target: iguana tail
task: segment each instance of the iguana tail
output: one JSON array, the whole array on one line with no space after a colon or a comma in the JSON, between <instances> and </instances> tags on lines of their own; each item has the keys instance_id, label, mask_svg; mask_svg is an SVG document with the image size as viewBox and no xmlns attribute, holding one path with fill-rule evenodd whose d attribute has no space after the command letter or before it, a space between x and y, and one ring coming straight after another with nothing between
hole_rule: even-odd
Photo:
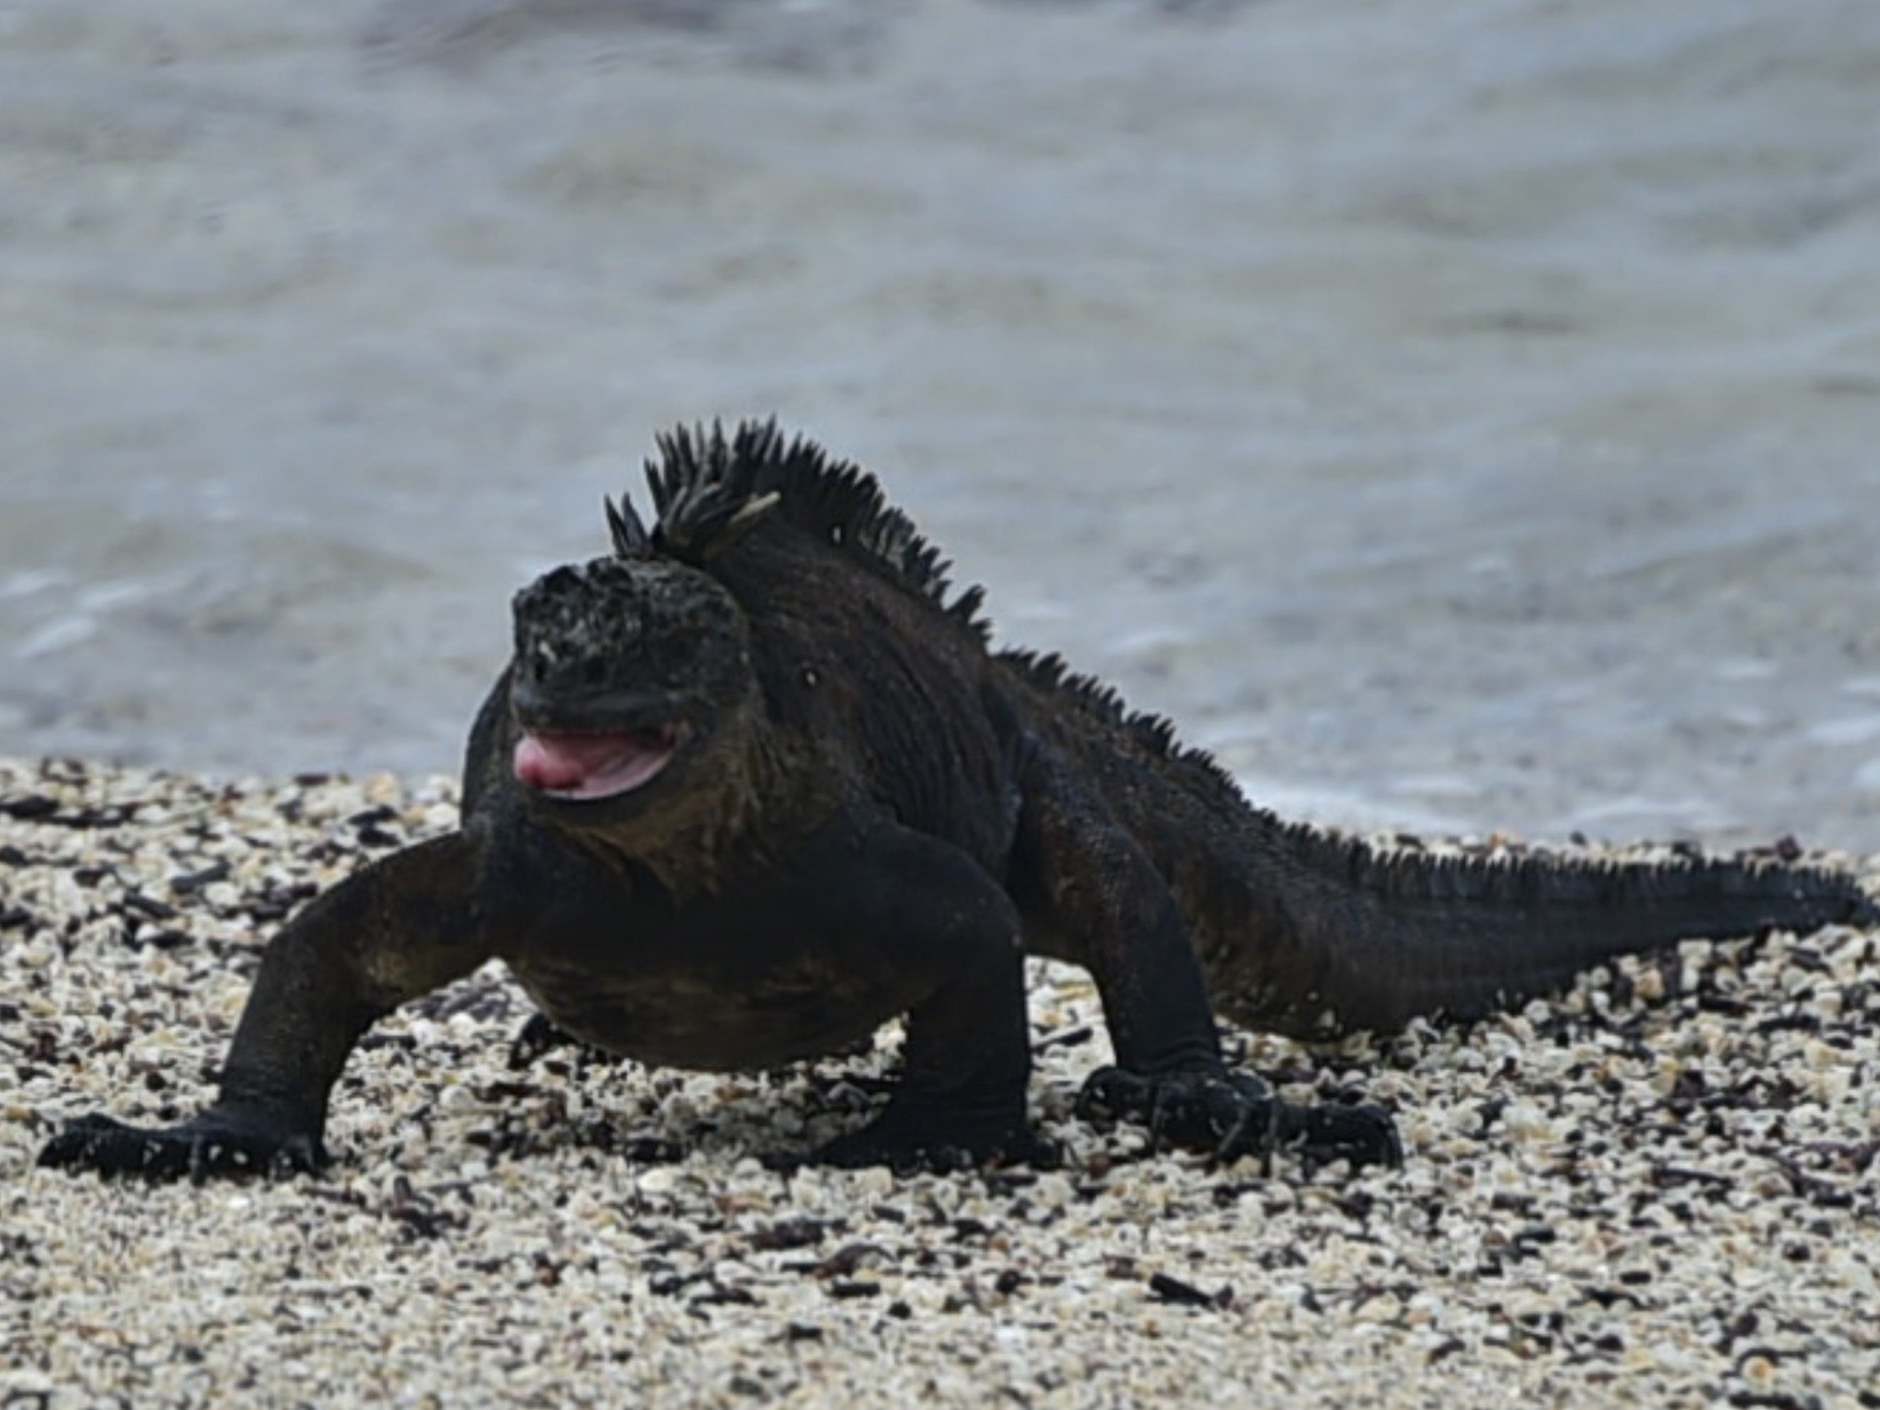
<instances>
[{"instance_id":1,"label":"iguana tail","mask_svg":"<svg viewBox=\"0 0 1880 1410\"><path fill-rule=\"evenodd\" d=\"M1244 854L1233 884L1215 872L1216 894L1200 910L1197 945L1215 1003L1223 1014L1250 1027L1299 1035L1362 1029L1391 1030L1417 1015L1475 1018L1569 984L1576 974L1611 957L1654 949L1685 938L1738 936L1779 928L1807 932L1827 923L1880 924L1880 908L1848 874L1768 862L1713 860L1631 865L1529 855L1508 861L1410 851L1392 854L1254 813L1257 863L1249 875Z\"/></svg>"},{"instance_id":2,"label":"iguana tail","mask_svg":"<svg viewBox=\"0 0 1880 1410\"><path fill-rule=\"evenodd\" d=\"M1098 786L1111 812L1143 847L1170 887L1186 920L1217 1011L1247 1027L1302 1036L1361 1029L1394 1030L1416 1015L1477 1017L1567 985L1579 972L1617 955L1648 951L1685 938L1738 936L1778 928L1808 931L1830 922L1880 925L1880 908L1849 874L1771 862L1703 860L1639 866L1532 854L1508 862L1414 851L1382 854L1361 843L1282 820L1249 804L1230 775L1203 751L1180 745L1166 719L1128 711L1115 691L1050 655L1006 650L996 658L1054 744L1076 758Z\"/></svg>"}]
</instances>

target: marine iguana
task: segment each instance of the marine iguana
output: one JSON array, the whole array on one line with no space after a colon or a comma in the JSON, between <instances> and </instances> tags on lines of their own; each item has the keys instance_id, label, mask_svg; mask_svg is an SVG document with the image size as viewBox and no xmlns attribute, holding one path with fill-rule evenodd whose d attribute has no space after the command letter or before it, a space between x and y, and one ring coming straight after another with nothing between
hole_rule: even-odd
<instances>
[{"instance_id":1,"label":"marine iguana","mask_svg":"<svg viewBox=\"0 0 1880 1410\"><path fill-rule=\"evenodd\" d=\"M500 956L551 1022L577 1039L646 1062L717 1070L763 1068L840 1050L904 1014L904 1073L879 1115L811 1155L832 1165L1047 1158L1027 1120L1028 1044L1022 962L1028 952L1085 965L1099 990L1115 1059L1082 1089L1082 1113L1146 1121L1159 1138L1228 1155L1290 1146L1369 1163L1401 1158L1393 1121L1373 1106L1285 1104L1258 1077L1225 1064L1213 1012L1253 1028L1300 1036L1397 1027L1417 1013L1471 1017L1556 985L1603 958L1688 937L1876 918L1852 879L1823 871L1723 861L1634 868L1530 858L1507 864L1380 853L1252 807L1217 763L1055 656L990 647L979 587L953 592L946 564L867 474L769 423L665 435L646 471L657 519L649 531L629 500L607 505L613 552L546 573L514 598L514 654L474 722L464 763L461 829L375 861L306 906L268 944L211 1106L175 1128L141 1131L96 1114L71 1123L42 1151L41 1164L163 1176L319 1166L329 1091L365 1028L395 1007Z\"/></svg>"}]
</instances>

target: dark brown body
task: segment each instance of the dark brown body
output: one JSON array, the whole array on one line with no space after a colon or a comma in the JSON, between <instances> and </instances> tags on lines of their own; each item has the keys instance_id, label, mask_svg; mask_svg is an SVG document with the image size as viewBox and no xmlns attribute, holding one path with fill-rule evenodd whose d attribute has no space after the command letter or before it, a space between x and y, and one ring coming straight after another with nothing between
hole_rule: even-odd
<instances>
[{"instance_id":1,"label":"dark brown body","mask_svg":"<svg viewBox=\"0 0 1880 1410\"><path fill-rule=\"evenodd\" d=\"M857 931L838 893L804 884L801 855L786 870L754 878L732 896L713 895L675 904L649 876L634 897L623 896L619 882L594 860L573 853L531 869L523 895L555 894L558 904L524 924L498 952L523 988L557 1027L576 1040L649 1064L709 1070L747 1070L773 1067L846 1049L910 1007L920 994L909 973L871 963L877 937Z\"/></svg>"},{"instance_id":2,"label":"dark brown body","mask_svg":"<svg viewBox=\"0 0 1880 1410\"><path fill-rule=\"evenodd\" d=\"M396 1004L500 956L552 1022L577 1038L644 1062L713 1069L761 1068L844 1049L896 1015L908 1020L904 1080L874 1123L817 1153L837 1163L1039 1154L1024 1115L1029 1058L1021 963L1026 951L1085 965L1097 982L1116 1059L1086 1087L1085 1110L1143 1118L1174 1141L1230 1152L1290 1143L1366 1161L1397 1157L1391 1122L1372 1108L1288 1106L1222 1062L1213 1014L1292 1034L1394 1026L1419 1013L1475 1014L1553 985L1606 956L1691 936L1872 918L1873 907L1844 876L1720 863L1662 870L1390 860L1251 808L1217 766L1053 659L988 651L975 592L948 603L942 566L867 478L761 426L730 440L675 438L653 480L659 527L614 515L616 558L551 573L517 599L518 652L479 715L467 750L462 831L386 859L307 908L271 943L213 1108L173 1131L136 1132L101 1117L77 1123L47 1149L48 1162L170 1173L247 1161L316 1161L328 1092L362 1028ZM520 784L510 762L526 730L652 720L686 744L650 785L608 802L569 802Z\"/></svg>"}]
</instances>

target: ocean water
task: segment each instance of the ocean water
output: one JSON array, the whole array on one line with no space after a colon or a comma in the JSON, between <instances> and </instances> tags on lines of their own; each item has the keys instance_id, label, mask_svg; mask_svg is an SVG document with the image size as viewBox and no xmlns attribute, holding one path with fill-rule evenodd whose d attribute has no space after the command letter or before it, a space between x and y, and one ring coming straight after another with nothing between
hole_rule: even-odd
<instances>
[{"instance_id":1,"label":"ocean water","mask_svg":"<svg viewBox=\"0 0 1880 1410\"><path fill-rule=\"evenodd\" d=\"M448 769L506 646L508 596L534 571L605 544L599 497L634 481L655 430L679 420L772 413L868 466L989 597L1003 640L1059 649L1218 752L1261 802L1336 824L1479 832L1880 845L1880 7L1867 0L1475 0L1043 3L919 0L0 0L0 754L77 753L226 773Z\"/></svg>"}]
</instances>

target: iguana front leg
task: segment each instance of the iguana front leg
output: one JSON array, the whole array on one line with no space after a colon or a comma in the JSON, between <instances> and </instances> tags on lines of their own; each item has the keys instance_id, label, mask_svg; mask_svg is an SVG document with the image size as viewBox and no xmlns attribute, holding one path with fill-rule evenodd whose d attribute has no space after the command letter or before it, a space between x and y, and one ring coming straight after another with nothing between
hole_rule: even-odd
<instances>
[{"instance_id":1,"label":"iguana front leg","mask_svg":"<svg viewBox=\"0 0 1880 1410\"><path fill-rule=\"evenodd\" d=\"M165 1178L283 1168L312 1169L326 1161L322 1140L329 1093L358 1037L371 1023L401 1004L471 971L493 952L477 899L480 848L461 831L400 851L361 870L308 905L268 944L226 1060L217 1100L201 1114L175 1127L143 1130L97 1114L74 1120L41 1151L40 1165Z\"/></svg>"},{"instance_id":2,"label":"iguana front leg","mask_svg":"<svg viewBox=\"0 0 1880 1410\"><path fill-rule=\"evenodd\" d=\"M1005 889L966 853L944 842L897 825L880 824L862 842L829 847L808 870L815 923L822 934L847 952L839 966L846 975L868 974L903 995L907 1030L901 1079L883 1110L865 1128L837 1138L807 1156L808 1162L846 1167L879 1166L942 1168L991 1160L1053 1165L1056 1148L1035 1136L1025 1113L1030 1063L1020 917ZM805 1159L785 1156L771 1163L788 1167Z\"/></svg>"},{"instance_id":3,"label":"iguana front leg","mask_svg":"<svg viewBox=\"0 0 1880 1410\"><path fill-rule=\"evenodd\" d=\"M1337 1105L1303 1107L1280 1101L1257 1075L1227 1071L1202 974L1176 901L1149 856L1079 772L1047 745L1034 749L1021 778L1026 801L1020 820L1013 878L1029 913L1092 973L1099 990L1117 1064L1092 1074L1079 1098L1080 1114L1141 1119L1157 1139L1209 1150L1222 1159L1292 1146L1325 1158L1348 1157L1356 1163L1399 1163L1402 1154L1393 1124L1381 1110Z\"/></svg>"}]
</instances>

